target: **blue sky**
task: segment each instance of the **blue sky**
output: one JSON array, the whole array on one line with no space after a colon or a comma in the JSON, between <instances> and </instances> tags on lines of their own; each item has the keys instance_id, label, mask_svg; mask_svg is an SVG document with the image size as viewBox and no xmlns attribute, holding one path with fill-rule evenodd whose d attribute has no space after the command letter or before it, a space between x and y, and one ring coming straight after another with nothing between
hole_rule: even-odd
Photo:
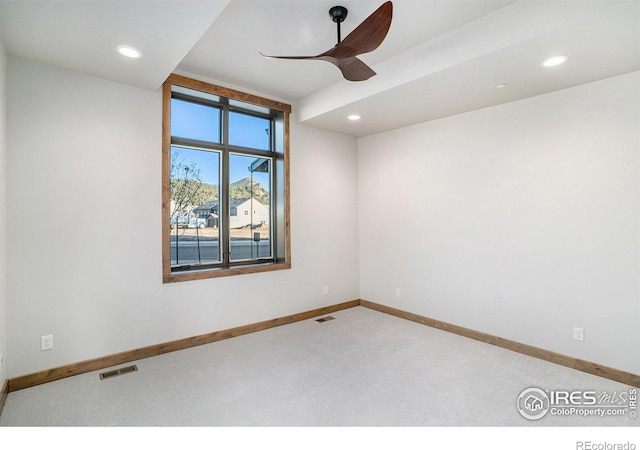
<instances>
[{"instance_id":1,"label":"blue sky","mask_svg":"<svg viewBox=\"0 0 640 450\"><path fill-rule=\"evenodd\" d=\"M219 124L221 112L216 108L172 99L172 119L171 123L172 135L182 137L212 142L221 142ZM230 142L235 145L267 150L269 146L268 120L263 118L235 112L230 112ZM179 158L187 167L193 162L200 171L201 180L205 183L219 185L219 177L220 159L219 152L172 147L172 152L179 151ZM248 168L251 163L255 158L231 154L230 159L230 182L234 182L252 175ZM269 187L269 174L254 172L253 176L254 180L260 182L268 191Z\"/></svg>"},{"instance_id":2,"label":"blue sky","mask_svg":"<svg viewBox=\"0 0 640 450\"><path fill-rule=\"evenodd\" d=\"M221 142L220 125L221 110L218 108L191 103L175 99L172 99L171 107L172 111L171 118L171 124L172 136L188 138L217 143ZM229 112L229 139L231 145L241 146L263 150L269 150L269 120L264 118L233 111Z\"/></svg>"}]
</instances>

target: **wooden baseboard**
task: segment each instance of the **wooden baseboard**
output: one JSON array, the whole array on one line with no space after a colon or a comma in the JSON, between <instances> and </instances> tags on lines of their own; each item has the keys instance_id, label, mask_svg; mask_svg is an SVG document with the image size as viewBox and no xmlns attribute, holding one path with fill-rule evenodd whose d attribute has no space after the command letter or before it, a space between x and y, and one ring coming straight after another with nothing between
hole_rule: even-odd
<instances>
[{"instance_id":1,"label":"wooden baseboard","mask_svg":"<svg viewBox=\"0 0 640 450\"><path fill-rule=\"evenodd\" d=\"M503 348L588 373L635 387L640 387L640 375L635 374L604 366L599 364L571 357L499 337L437 320L364 300L360 300L360 305L371 309L432 327Z\"/></svg>"},{"instance_id":2,"label":"wooden baseboard","mask_svg":"<svg viewBox=\"0 0 640 450\"><path fill-rule=\"evenodd\" d=\"M591 362L582 360L459 326L365 300L351 301L265 321L141 348L63 366L6 380L0 395L0 414L7 395L11 392L68 377L127 363L146 358L210 343L293 323L330 313L358 306L364 307L459 335L564 366L636 387L640 387L640 375L622 371Z\"/></svg>"},{"instance_id":3,"label":"wooden baseboard","mask_svg":"<svg viewBox=\"0 0 640 450\"><path fill-rule=\"evenodd\" d=\"M7 397L9 393L9 380L5 380L3 384L2 389L0 392L0 416L2 413L2 411Z\"/></svg>"},{"instance_id":4,"label":"wooden baseboard","mask_svg":"<svg viewBox=\"0 0 640 450\"><path fill-rule=\"evenodd\" d=\"M146 358L210 343L264 330L304 320L326 314L354 307L360 304L359 299L335 305L316 309L283 317L201 335L150 346L71 364L35 373L10 379L8 385L8 391L11 392L64 378L98 370Z\"/></svg>"}]
</instances>

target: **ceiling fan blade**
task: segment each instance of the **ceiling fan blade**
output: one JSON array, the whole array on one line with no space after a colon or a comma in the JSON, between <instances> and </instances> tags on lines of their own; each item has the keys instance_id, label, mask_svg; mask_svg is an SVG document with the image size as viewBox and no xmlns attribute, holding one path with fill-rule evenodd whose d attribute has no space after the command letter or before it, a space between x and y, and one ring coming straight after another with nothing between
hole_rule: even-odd
<instances>
[{"instance_id":1,"label":"ceiling fan blade","mask_svg":"<svg viewBox=\"0 0 640 450\"><path fill-rule=\"evenodd\" d=\"M266 55L260 52L259 53L260 55L266 58L277 59L282 59L303 60L310 60L319 59L323 55L309 56L284 56Z\"/></svg>"},{"instance_id":2,"label":"ceiling fan blade","mask_svg":"<svg viewBox=\"0 0 640 450\"><path fill-rule=\"evenodd\" d=\"M263 57L279 59L302 60L320 60L332 63L340 69L344 78L350 81L363 81L368 79L377 74L373 70L362 61L356 57L349 57L340 59L323 54L315 56L273 56L260 53Z\"/></svg>"},{"instance_id":3,"label":"ceiling fan blade","mask_svg":"<svg viewBox=\"0 0 640 450\"><path fill-rule=\"evenodd\" d=\"M356 57L351 57L349 58L337 59L335 63L332 61L341 71L345 79L352 81L363 81L368 79L377 74L374 71L362 61Z\"/></svg>"},{"instance_id":4,"label":"ceiling fan blade","mask_svg":"<svg viewBox=\"0 0 640 450\"><path fill-rule=\"evenodd\" d=\"M393 6L391 1L387 1L375 11L342 41L332 49L322 55L332 56L339 59L352 57L375 50L384 40L390 28L393 12Z\"/></svg>"}]
</instances>

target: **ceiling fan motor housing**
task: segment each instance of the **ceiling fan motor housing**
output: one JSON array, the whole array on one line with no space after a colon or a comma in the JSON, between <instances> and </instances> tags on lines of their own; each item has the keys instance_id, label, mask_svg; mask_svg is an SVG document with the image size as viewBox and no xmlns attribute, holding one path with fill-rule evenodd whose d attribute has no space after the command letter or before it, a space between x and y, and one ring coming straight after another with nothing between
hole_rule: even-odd
<instances>
[{"instance_id":1,"label":"ceiling fan motor housing","mask_svg":"<svg viewBox=\"0 0 640 450\"><path fill-rule=\"evenodd\" d=\"M342 6L333 6L329 11L329 13L333 21L337 23L341 23L342 22L346 19L348 12L347 8L346 8Z\"/></svg>"}]
</instances>

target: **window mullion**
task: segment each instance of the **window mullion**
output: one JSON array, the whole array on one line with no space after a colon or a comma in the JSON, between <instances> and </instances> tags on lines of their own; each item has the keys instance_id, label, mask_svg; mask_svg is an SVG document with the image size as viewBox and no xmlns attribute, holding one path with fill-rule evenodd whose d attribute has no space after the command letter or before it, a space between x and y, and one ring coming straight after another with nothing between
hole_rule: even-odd
<instances>
[{"instance_id":1,"label":"window mullion","mask_svg":"<svg viewBox=\"0 0 640 450\"><path fill-rule=\"evenodd\" d=\"M219 212L220 212L219 219L222 224L220 240L222 264L226 267L230 265L230 217L229 212L230 190L229 157L229 133L228 126L229 110L228 103L226 100L223 109L223 113L221 119L220 129L222 133L222 141L223 145L222 158L222 174L219 192L220 207Z\"/></svg>"}]
</instances>

